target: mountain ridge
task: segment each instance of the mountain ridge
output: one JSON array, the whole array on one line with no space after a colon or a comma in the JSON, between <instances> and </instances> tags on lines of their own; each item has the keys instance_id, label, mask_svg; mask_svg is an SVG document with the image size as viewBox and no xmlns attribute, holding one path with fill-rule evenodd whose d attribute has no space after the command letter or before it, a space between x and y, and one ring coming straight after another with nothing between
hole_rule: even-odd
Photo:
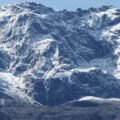
<instances>
[{"instance_id":1,"label":"mountain ridge","mask_svg":"<svg viewBox=\"0 0 120 120\"><path fill-rule=\"evenodd\" d=\"M119 34L120 10L111 6L104 6L100 8L96 9L92 8L85 10L78 9L74 12L70 12L66 10L60 11L56 11L51 8L43 6L44 5L33 3L23 3L21 4L2 6L0 9L0 57L1 73L5 74L5 76L9 73L15 77L19 78L18 86L14 86L13 82L13 87L18 88L19 95L22 92L24 95L33 100L32 103L36 102L45 105L51 105L49 106L59 105L72 100L77 99L84 96L93 96L106 98L110 98L114 97L119 98L120 85L119 80L120 79L119 74ZM4 79L1 74L1 80L5 81ZM11 81L11 78L8 78L8 81ZM21 82L24 87L20 86ZM1 92L5 93L6 89Z\"/></svg>"}]
</instances>

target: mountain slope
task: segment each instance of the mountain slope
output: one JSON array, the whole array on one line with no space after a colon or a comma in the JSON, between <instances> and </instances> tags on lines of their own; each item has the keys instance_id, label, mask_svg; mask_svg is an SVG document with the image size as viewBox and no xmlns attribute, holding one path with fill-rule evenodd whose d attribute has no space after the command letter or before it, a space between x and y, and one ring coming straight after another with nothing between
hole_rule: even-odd
<instances>
[{"instance_id":1,"label":"mountain slope","mask_svg":"<svg viewBox=\"0 0 120 120\"><path fill-rule=\"evenodd\" d=\"M77 99L84 96L94 96L101 97L105 98L120 97L119 68L119 45L120 41L119 37L120 23L120 10L111 6L104 6L100 8L96 9L92 8L85 10L77 9L74 13L66 10L60 11L55 11L51 8L46 7L40 4L32 3L21 3L23 4L0 6L0 60L1 76L7 75L6 73L13 76L13 82L14 78L18 78L18 86L16 86L17 83L13 84L13 88L17 89L18 91L23 93L25 96L21 96L14 91L11 96L16 95L21 98L26 96L34 101L47 105L58 105L74 99ZM4 82L7 80L9 84L10 80L5 78Z\"/></svg>"}]
</instances>

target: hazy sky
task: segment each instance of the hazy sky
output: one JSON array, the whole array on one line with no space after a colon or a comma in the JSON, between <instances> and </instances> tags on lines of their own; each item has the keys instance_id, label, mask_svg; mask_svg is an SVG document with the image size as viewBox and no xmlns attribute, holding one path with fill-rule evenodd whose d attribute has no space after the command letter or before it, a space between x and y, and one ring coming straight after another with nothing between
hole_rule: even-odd
<instances>
[{"instance_id":1,"label":"hazy sky","mask_svg":"<svg viewBox=\"0 0 120 120\"><path fill-rule=\"evenodd\" d=\"M41 3L47 6L53 7L53 8L58 10L61 9L75 10L76 8L80 7L84 9L91 7L98 7L104 5L114 5L115 7L119 7L120 9L120 0L0 0L0 4L16 3L28 1L32 1L36 2Z\"/></svg>"}]
</instances>

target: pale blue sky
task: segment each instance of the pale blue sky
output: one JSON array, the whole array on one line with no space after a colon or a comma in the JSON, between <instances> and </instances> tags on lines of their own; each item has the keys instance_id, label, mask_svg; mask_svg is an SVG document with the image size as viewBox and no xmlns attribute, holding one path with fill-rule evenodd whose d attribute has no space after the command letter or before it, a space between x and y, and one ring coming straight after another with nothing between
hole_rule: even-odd
<instances>
[{"instance_id":1,"label":"pale blue sky","mask_svg":"<svg viewBox=\"0 0 120 120\"><path fill-rule=\"evenodd\" d=\"M98 7L104 5L114 5L116 7L120 8L120 0L0 0L0 4L15 3L23 2L28 1L32 1L44 4L44 5L49 6L55 9L60 10L58 9L63 9L74 10L79 7L85 9L89 8L90 7Z\"/></svg>"}]
</instances>

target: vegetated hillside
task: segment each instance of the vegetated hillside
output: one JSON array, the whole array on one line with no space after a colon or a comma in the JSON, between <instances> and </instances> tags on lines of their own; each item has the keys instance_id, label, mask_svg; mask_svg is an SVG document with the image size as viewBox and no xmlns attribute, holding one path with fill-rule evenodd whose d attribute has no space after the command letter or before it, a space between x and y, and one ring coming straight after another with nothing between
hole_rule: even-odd
<instances>
[{"instance_id":1,"label":"vegetated hillside","mask_svg":"<svg viewBox=\"0 0 120 120\"><path fill-rule=\"evenodd\" d=\"M111 102L106 103L102 102L102 103L98 101L96 102L89 101L73 102L72 100L72 102L56 107L49 107L45 106L43 107L25 106L2 106L0 110L0 119L3 120L74 120L72 119L77 120L119 120L120 118L120 102L115 102L115 101L111 103Z\"/></svg>"}]
</instances>

